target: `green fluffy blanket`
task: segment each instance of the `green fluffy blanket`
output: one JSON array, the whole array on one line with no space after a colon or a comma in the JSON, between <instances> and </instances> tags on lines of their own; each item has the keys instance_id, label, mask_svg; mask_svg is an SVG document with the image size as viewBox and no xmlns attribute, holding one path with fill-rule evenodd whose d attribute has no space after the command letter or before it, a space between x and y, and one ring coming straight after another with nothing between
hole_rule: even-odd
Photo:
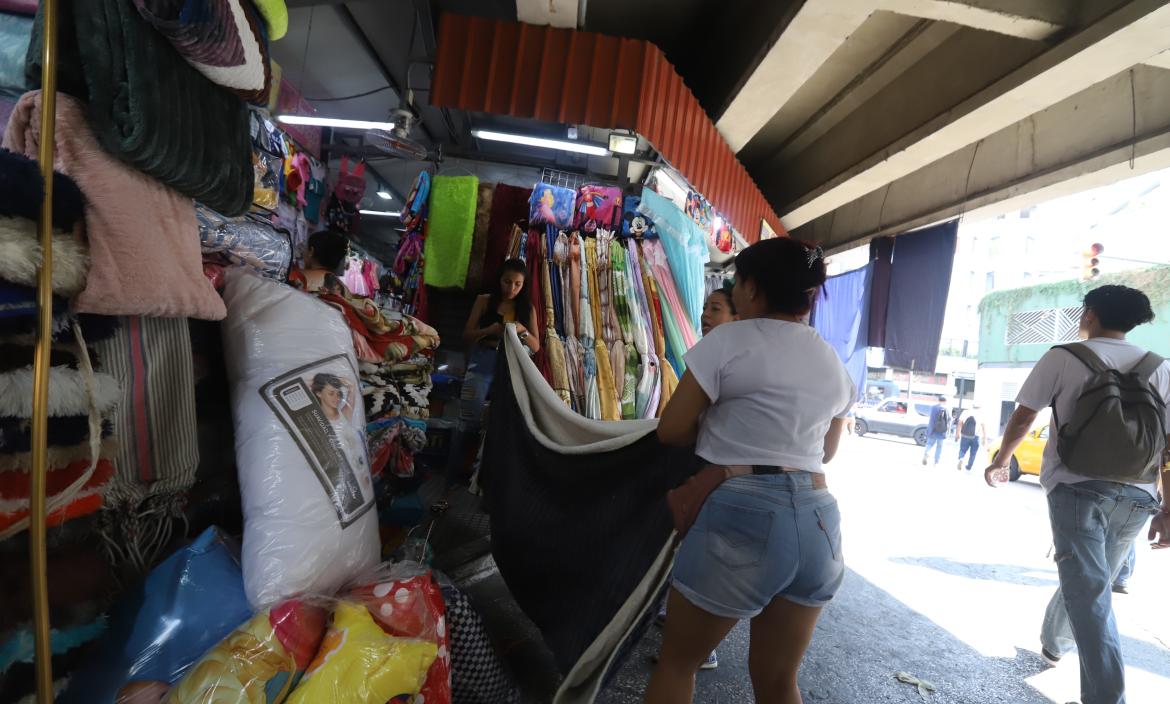
<instances>
[{"instance_id":1,"label":"green fluffy blanket","mask_svg":"<svg viewBox=\"0 0 1170 704\"><path fill-rule=\"evenodd\" d=\"M62 0L59 42L59 89L88 102L87 116L102 146L115 156L174 189L228 216L246 212L252 201L253 177L247 107L240 98L210 81L184 61L171 44L141 17L131 0ZM42 3L27 56L26 71L31 84L40 85Z\"/></svg>"},{"instance_id":2,"label":"green fluffy blanket","mask_svg":"<svg viewBox=\"0 0 1170 704\"><path fill-rule=\"evenodd\" d=\"M477 206L478 180L476 176L435 176L432 181L430 196L428 223L424 248L425 265L424 278L427 285L442 288L464 288L468 270Z\"/></svg>"}]
</instances>

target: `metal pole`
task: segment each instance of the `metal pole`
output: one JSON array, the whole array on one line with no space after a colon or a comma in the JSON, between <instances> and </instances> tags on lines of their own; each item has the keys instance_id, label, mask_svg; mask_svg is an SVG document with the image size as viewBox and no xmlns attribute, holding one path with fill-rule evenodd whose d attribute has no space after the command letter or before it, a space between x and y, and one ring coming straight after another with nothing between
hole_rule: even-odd
<instances>
[{"instance_id":1,"label":"metal pole","mask_svg":"<svg viewBox=\"0 0 1170 704\"><path fill-rule=\"evenodd\" d=\"M53 697L46 545L47 534L46 517L47 438L50 355L52 340L52 220L57 38L57 0L42 0L43 29L41 115L39 152L38 156L44 187L44 197L39 218L39 236L43 260L37 276L38 321L34 365L30 510L30 559L34 617L35 666L37 701L41 704L52 703Z\"/></svg>"}]
</instances>

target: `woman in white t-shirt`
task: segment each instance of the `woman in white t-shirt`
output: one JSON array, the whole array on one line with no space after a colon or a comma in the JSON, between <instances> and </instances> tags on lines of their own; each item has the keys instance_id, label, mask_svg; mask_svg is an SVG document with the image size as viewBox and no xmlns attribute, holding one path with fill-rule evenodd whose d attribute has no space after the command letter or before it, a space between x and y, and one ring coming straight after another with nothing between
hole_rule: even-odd
<instances>
[{"instance_id":1,"label":"woman in white t-shirt","mask_svg":"<svg viewBox=\"0 0 1170 704\"><path fill-rule=\"evenodd\" d=\"M733 301L740 320L719 326L686 354L687 371L663 413L657 432L661 442L679 446L695 445L697 455L713 465L749 465L753 473L728 480L711 493L681 545L676 560L661 653L645 697L649 704L692 701L695 673L711 651L741 619L752 619L749 667L757 700L788 704L801 702L796 676L822 607L832 598L844 577L838 504L825 487L823 465L835 455L856 391L836 352L802 319L809 313L812 297L826 279L822 250L788 238L775 238L752 245L737 256Z\"/></svg>"}]
</instances>

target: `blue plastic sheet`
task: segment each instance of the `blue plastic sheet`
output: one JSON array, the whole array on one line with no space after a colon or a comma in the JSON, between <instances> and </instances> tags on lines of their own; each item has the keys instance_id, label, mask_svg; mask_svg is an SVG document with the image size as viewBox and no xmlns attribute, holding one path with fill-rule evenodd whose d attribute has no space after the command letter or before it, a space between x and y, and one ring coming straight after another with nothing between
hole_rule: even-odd
<instances>
[{"instance_id":1,"label":"blue plastic sheet","mask_svg":"<svg viewBox=\"0 0 1170 704\"><path fill-rule=\"evenodd\" d=\"M71 679L67 691L57 700L64 704L110 703L117 700L119 691L153 682L173 684L209 649L252 615L245 593L237 548L213 527L203 532L192 544L176 552L152 571L138 588L127 594L111 612L108 629L92 650L93 656L83 664Z\"/></svg>"}]
</instances>

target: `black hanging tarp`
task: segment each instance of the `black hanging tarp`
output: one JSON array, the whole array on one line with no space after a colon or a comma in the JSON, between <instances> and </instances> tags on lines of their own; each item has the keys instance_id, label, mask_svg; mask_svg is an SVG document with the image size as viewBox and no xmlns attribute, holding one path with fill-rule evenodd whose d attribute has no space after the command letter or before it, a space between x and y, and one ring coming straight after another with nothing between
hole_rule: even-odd
<instances>
[{"instance_id":1,"label":"black hanging tarp","mask_svg":"<svg viewBox=\"0 0 1170 704\"><path fill-rule=\"evenodd\" d=\"M933 371L936 365L951 279L957 237L958 221L952 221L939 225L896 237L894 242L884 343L885 349L885 363L887 367Z\"/></svg>"}]
</instances>

